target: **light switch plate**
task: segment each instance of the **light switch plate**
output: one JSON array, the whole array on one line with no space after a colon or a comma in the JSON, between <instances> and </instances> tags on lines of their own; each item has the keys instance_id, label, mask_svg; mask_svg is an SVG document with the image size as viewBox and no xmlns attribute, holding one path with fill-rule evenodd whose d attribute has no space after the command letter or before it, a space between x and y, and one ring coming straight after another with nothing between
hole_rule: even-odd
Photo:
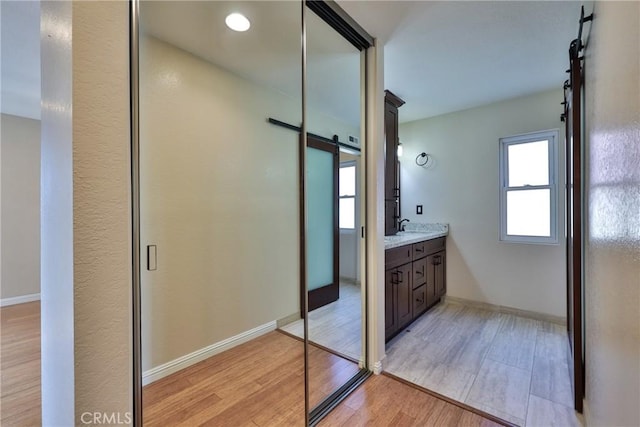
<instances>
[{"instance_id":1,"label":"light switch plate","mask_svg":"<svg viewBox=\"0 0 640 427\"><path fill-rule=\"evenodd\" d=\"M416 214L421 215L423 214L423 205L416 205Z\"/></svg>"}]
</instances>

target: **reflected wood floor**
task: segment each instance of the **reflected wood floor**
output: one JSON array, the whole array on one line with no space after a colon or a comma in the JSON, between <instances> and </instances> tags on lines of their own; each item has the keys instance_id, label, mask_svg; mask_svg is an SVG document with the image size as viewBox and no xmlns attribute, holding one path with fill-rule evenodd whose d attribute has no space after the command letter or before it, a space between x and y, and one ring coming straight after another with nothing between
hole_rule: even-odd
<instances>
[{"instance_id":1,"label":"reflected wood floor","mask_svg":"<svg viewBox=\"0 0 640 427\"><path fill-rule=\"evenodd\" d=\"M0 426L24 426L32 427L41 425L41 400L40 329L40 302L32 302L0 308L0 369L1 373L0 386Z\"/></svg>"},{"instance_id":2,"label":"reflected wood floor","mask_svg":"<svg viewBox=\"0 0 640 427\"><path fill-rule=\"evenodd\" d=\"M155 426L180 425L189 426L206 424L219 426L256 425L260 426L299 425L304 423L304 349L303 342L279 332L274 331L205 360L144 387L143 393L144 421L145 426ZM311 345L309 356L309 401L312 406L316 405L359 371L356 364Z\"/></svg>"}]
</instances>

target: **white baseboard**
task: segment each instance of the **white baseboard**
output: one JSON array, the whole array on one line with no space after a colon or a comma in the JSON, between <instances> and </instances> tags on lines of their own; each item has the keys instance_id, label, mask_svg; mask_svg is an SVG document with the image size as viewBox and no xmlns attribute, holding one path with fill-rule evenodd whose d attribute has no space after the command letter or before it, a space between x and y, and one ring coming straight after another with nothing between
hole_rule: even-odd
<instances>
[{"instance_id":1,"label":"white baseboard","mask_svg":"<svg viewBox=\"0 0 640 427\"><path fill-rule=\"evenodd\" d=\"M561 325L566 326L566 317L555 316L553 315L524 310L505 306L496 305L488 303L475 301L457 297L453 297L446 295L444 298L444 302L464 305L487 310L494 311L506 314L510 314L522 317L554 323Z\"/></svg>"},{"instance_id":2,"label":"white baseboard","mask_svg":"<svg viewBox=\"0 0 640 427\"><path fill-rule=\"evenodd\" d=\"M14 297L0 299L0 307L20 304L29 302L38 301L40 300L40 293L35 293L37 294L32 294Z\"/></svg>"},{"instance_id":3,"label":"white baseboard","mask_svg":"<svg viewBox=\"0 0 640 427\"><path fill-rule=\"evenodd\" d=\"M208 346L143 372L142 379L143 386L151 383L208 358L272 331L276 329L276 321L270 322Z\"/></svg>"}]
</instances>

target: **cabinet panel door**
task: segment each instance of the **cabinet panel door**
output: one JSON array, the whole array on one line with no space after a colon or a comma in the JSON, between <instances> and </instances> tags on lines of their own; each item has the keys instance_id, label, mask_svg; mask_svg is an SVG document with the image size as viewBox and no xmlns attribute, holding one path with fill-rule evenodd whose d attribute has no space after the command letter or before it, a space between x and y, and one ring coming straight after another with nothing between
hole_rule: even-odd
<instances>
[{"instance_id":1,"label":"cabinet panel door","mask_svg":"<svg viewBox=\"0 0 640 427\"><path fill-rule=\"evenodd\" d=\"M427 302L426 285L423 285L413 290L413 318L415 318L422 314L427 308Z\"/></svg>"},{"instance_id":2,"label":"cabinet panel door","mask_svg":"<svg viewBox=\"0 0 640 427\"><path fill-rule=\"evenodd\" d=\"M427 265L427 258L423 258L413 262L413 288L416 288L426 283L426 279L428 270Z\"/></svg>"},{"instance_id":3,"label":"cabinet panel door","mask_svg":"<svg viewBox=\"0 0 640 427\"><path fill-rule=\"evenodd\" d=\"M436 297L439 298L446 294L446 272L445 251L441 251L434 255L434 267L435 289Z\"/></svg>"},{"instance_id":4,"label":"cabinet panel door","mask_svg":"<svg viewBox=\"0 0 640 427\"><path fill-rule=\"evenodd\" d=\"M397 274L395 269L385 271L385 338L388 339L397 329L397 325L396 321L397 317L396 312L396 301L395 292L396 284L395 282Z\"/></svg>"},{"instance_id":5,"label":"cabinet panel door","mask_svg":"<svg viewBox=\"0 0 640 427\"><path fill-rule=\"evenodd\" d=\"M398 231L398 214L397 210L399 205L395 199L393 200L385 200L385 235L395 235Z\"/></svg>"},{"instance_id":6,"label":"cabinet panel door","mask_svg":"<svg viewBox=\"0 0 640 427\"><path fill-rule=\"evenodd\" d=\"M396 199L398 194L396 188L397 149L398 141L398 109L389 103L385 103L385 190L385 199Z\"/></svg>"},{"instance_id":7,"label":"cabinet panel door","mask_svg":"<svg viewBox=\"0 0 640 427\"><path fill-rule=\"evenodd\" d=\"M397 313L398 317L397 322L398 327L401 328L410 322L413 318L412 285L412 266L410 263L397 268L398 274L398 284L396 285L397 309Z\"/></svg>"},{"instance_id":8,"label":"cabinet panel door","mask_svg":"<svg viewBox=\"0 0 640 427\"><path fill-rule=\"evenodd\" d=\"M435 273L436 269L435 260L435 254L429 255L426 259L426 266L427 268L426 281L427 306L431 306L435 302L436 298L436 292Z\"/></svg>"}]
</instances>

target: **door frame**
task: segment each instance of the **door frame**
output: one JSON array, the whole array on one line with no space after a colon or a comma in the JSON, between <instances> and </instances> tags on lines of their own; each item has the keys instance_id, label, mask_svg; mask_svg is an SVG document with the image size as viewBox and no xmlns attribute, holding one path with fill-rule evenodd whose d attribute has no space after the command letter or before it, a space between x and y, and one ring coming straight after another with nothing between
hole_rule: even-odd
<instances>
[{"instance_id":1,"label":"door frame","mask_svg":"<svg viewBox=\"0 0 640 427\"><path fill-rule=\"evenodd\" d=\"M582 58L579 53L582 48L582 44L580 38L571 42L569 50L570 64L570 79L564 84L565 96L565 111L564 116L566 135L565 141L566 185L566 262L567 272L566 276L567 292L567 333L569 342L568 353L570 362L569 368L574 398L574 407L577 412L583 413L583 405L585 380L584 357L583 292L583 252L582 213L583 205L582 164L582 105L583 75Z\"/></svg>"}]
</instances>

